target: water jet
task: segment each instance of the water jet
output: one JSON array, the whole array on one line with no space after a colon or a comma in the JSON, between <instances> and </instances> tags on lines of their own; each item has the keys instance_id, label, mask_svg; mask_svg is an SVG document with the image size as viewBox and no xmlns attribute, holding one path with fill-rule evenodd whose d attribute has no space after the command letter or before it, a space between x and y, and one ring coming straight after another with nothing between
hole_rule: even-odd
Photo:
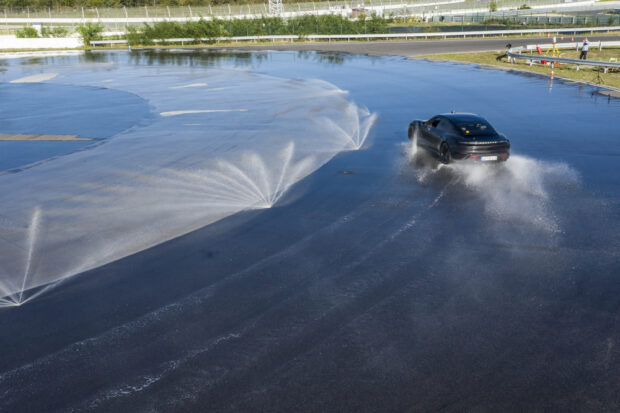
<instances>
[{"instance_id":1,"label":"water jet","mask_svg":"<svg viewBox=\"0 0 620 413\"><path fill-rule=\"evenodd\" d=\"M340 151L362 149L377 115L347 100L347 93L324 81L287 79L241 71L210 69L204 83L213 86L206 96L201 87L182 87L184 107L207 109L178 112L178 89L188 81L176 71L163 71L152 81L135 82L133 71L114 79L114 87L123 88L147 100L153 107L153 112L172 116L156 116L151 123L131 128L87 150L72 153L14 174L0 176L0 191L13 194L4 206L3 216L12 222L29 223L12 230L0 231L0 306L8 306L28 301L65 279L122 258L197 229L242 210L272 208L280 203L291 186L322 166ZM70 77L74 83L90 84L93 80L88 71L72 71Z\"/></svg>"}]
</instances>

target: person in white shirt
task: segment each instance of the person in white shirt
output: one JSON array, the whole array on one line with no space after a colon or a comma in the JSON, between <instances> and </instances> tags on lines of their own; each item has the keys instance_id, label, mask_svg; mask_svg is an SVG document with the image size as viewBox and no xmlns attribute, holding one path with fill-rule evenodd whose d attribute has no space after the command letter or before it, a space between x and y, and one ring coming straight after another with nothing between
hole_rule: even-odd
<instances>
[{"instance_id":1,"label":"person in white shirt","mask_svg":"<svg viewBox=\"0 0 620 413\"><path fill-rule=\"evenodd\" d=\"M588 37L584 38L584 39L579 58L581 60L586 60L589 47Z\"/></svg>"}]
</instances>

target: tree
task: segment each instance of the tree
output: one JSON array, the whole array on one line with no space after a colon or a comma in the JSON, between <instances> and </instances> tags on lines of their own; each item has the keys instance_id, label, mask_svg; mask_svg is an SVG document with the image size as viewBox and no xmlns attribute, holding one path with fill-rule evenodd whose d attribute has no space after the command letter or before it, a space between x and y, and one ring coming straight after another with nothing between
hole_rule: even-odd
<instances>
[{"instance_id":1,"label":"tree","mask_svg":"<svg viewBox=\"0 0 620 413\"><path fill-rule=\"evenodd\" d=\"M24 28L16 30L15 34L17 38L34 38L39 37L39 34L36 29L30 26L29 26L24 27Z\"/></svg>"},{"instance_id":2,"label":"tree","mask_svg":"<svg viewBox=\"0 0 620 413\"><path fill-rule=\"evenodd\" d=\"M496 12L498 8L497 4L495 0L492 0L489 4L489 11L492 12Z\"/></svg>"},{"instance_id":3,"label":"tree","mask_svg":"<svg viewBox=\"0 0 620 413\"><path fill-rule=\"evenodd\" d=\"M82 36L85 47L90 47L90 41L95 40L101 39L101 34L105 28L99 23L91 23L89 22L84 25L81 25L76 28L76 31Z\"/></svg>"}]
</instances>

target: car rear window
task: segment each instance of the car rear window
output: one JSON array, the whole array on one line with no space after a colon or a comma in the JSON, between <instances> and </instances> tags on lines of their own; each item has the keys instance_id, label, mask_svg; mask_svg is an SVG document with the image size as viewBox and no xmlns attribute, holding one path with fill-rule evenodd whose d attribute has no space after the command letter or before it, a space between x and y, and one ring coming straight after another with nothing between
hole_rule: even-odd
<instances>
[{"instance_id":1,"label":"car rear window","mask_svg":"<svg viewBox=\"0 0 620 413\"><path fill-rule=\"evenodd\" d=\"M480 120L481 121L467 121L455 122L457 127L461 132L465 136L487 136L496 134L496 133L492 126L488 123L484 121Z\"/></svg>"}]
</instances>

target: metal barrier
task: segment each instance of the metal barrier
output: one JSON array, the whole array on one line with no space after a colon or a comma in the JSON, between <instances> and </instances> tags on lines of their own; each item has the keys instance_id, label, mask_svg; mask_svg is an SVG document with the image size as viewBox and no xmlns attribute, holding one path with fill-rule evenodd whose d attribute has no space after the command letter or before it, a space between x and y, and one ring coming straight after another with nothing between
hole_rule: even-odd
<instances>
[{"instance_id":1,"label":"metal barrier","mask_svg":"<svg viewBox=\"0 0 620 413\"><path fill-rule=\"evenodd\" d=\"M417 38L445 38L452 37L456 38L475 37L516 35L558 33L588 33L601 32L620 31L620 26L602 27L559 29L533 29L511 30L474 31L468 32L414 33L358 34L310 35L301 36L297 35L245 36L206 38L194 39L190 38L178 39L152 40L155 43L189 43L199 41L204 42L219 41L257 41L261 40L274 41L317 40L346 40L348 41L358 39L405 39L405 40ZM126 40L100 40L89 42L93 46L128 43Z\"/></svg>"},{"instance_id":2,"label":"metal barrier","mask_svg":"<svg viewBox=\"0 0 620 413\"><path fill-rule=\"evenodd\" d=\"M524 48L516 48L517 53L510 50L507 52L507 56L511 59L521 59L529 61L530 66L535 63L540 63L543 61L551 63L552 68L556 64L571 64L576 65L576 70L579 70L579 66L584 65L584 66L603 67L606 74L609 68L616 68L620 69L620 62L616 62L591 60L586 60L565 58L541 55L525 54L520 53ZM610 43L619 43L617 42L607 42Z\"/></svg>"},{"instance_id":3,"label":"metal barrier","mask_svg":"<svg viewBox=\"0 0 620 413\"><path fill-rule=\"evenodd\" d=\"M599 50L601 50L603 46L608 47L620 47L620 41L607 41L605 42L601 41L596 42L592 42L590 43L592 47L599 47ZM577 50L579 46L583 42L566 42L564 43L556 43L556 48L561 49L571 49L573 48ZM528 45L523 49L530 51L537 50L538 47L545 49L549 49L553 47L553 44L538 44L534 45Z\"/></svg>"}]
</instances>

